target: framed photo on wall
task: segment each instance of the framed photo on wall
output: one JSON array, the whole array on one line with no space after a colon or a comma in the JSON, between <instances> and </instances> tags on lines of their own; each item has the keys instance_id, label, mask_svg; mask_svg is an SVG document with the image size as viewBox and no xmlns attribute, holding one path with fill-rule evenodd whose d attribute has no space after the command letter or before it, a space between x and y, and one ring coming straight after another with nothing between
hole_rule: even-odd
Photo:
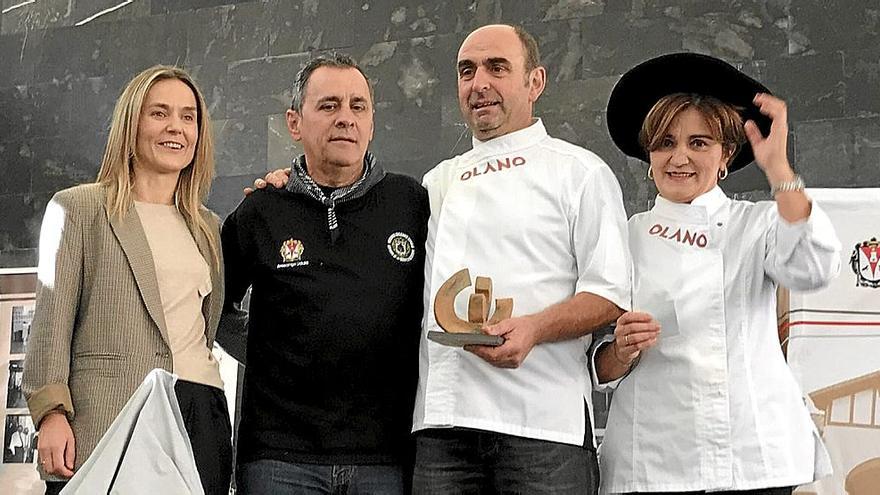
<instances>
[{"instance_id":1,"label":"framed photo on wall","mask_svg":"<svg viewBox=\"0 0 880 495\"><path fill-rule=\"evenodd\" d=\"M11 306L10 345L10 354L15 355L24 354L26 351L27 338L30 332L34 311L33 301L17 305Z\"/></svg>"},{"instance_id":2,"label":"framed photo on wall","mask_svg":"<svg viewBox=\"0 0 880 495\"><path fill-rule=\"evenodd\" d=\"M29 414L7 414L5 418L4 437L4 447L2 459L4 464L35 464L37 452L36 447L37 437L32 420Z\"/></svg>"},{"instance_id":3,"label":"framed photo on wall","mask_svg":"<svg viewBox=\"0 0 880 495\"><path fill-rule=\"evenodd\" d=\"M6 409L18 409L27 408L26 401L22 389L22 380L24 365L24 359L13 359L9 361L9 371L7 383Z\"/></svg>"},{"instance_id":4,"label":"framed photo on wall","mask_svg":"<svg viewBox=\"0 0 880 495\"><path fill-rule=\"evenodd\" d=\"M16 268L12 269L0 269L0 385L0 422L3 426L2 437L2 454L0 458L0 486L9 489L8 493L25 494L42 494L45 487L36 470L38 460L36 447L38 435L31 419L21 387L27 343L33 319L37 276L36 268Z\"/></svg>"}]
</instances>

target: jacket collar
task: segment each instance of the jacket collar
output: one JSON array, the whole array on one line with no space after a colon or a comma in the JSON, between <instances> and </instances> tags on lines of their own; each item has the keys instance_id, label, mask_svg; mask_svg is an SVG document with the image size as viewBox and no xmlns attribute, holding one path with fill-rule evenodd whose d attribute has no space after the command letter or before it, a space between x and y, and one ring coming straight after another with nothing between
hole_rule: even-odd
<instances>
[{"instance_id":1,"label":"jacket collar","mask_svg":"<svg viewBox=\"0 0 880 495\"><path fill-rule=\"evenodd\" d=\"M303 194L317 200L329 208L339 203L356 199L364 195L376 184L384 178L385 172L372 153L366 152L364 159L363 173L357 181L350 185L338 188L328 198L310 176L304 155L294 158L291 167L292 171L286 189L296 194Z\"/></svg>"},{"instance_id":2,"label":"jacket collar","mask_svg":"<svg viewBox=\"0 0 880 495\"><path fill-rule=\"evenodd\" d=\"M535 118L533 123L527 127L501 136L484 141L481 141L476 138L472 138L473 151L477 153L489 155L499 153L507 153L514 149L520 149L529 147L548 137L547 132L541 120Z\"/></svg>"},{"instance_id":3,"label":"jacket collar","mask_svg":"<svg viewBox=\"0 0 880 495\"><path fill-rule=\"evenodd\" d=\"M697 197L690 203L677 203L668 200L659 195L656 198L652 212L665 217L694 224L708 224L710 220L722 207L731 201L717 185L713 189Z\"/></svg>"},{"instance_id":4,"label":"jacket collar","mask_svg":"<svg viewBox=\"0 0 880 495\"><path fill-rule=\"evenodd\" d=\"M137 286L149 315L156 325L166 344L171 345L168 333L155 270L155 265L143 227L135 208L131 207L121 219L108 214L111 229L119 242L132 270ZM187 224L201 254L210 267L212 286L211 292L206 298L207 308L203 307L206 324L206 335L209 345L213 341L215 329L220 316L223 299L223 286L222 261L219 265L213 262L207 237L192 226ZM211 212L203 208L199 213L209 226L215 225L216 221Z\"/></svg>"},{"instance_id":5,"label":"jacket collar","mask_svg":"<svg viewBox=\"0 0 880 495\"><path fill-rule=\"evenodd\" d=\"M123 250L130 266L140 293L148 312L166 343L170 343L158 286L154 262L144 230L134 207L133 206L120 218L107 212L112 230Z\"/></svg>"},{"instance_id":6,"label":"jacket collar","mask_svg":"<svg viewBox=\"0 0 880 495\"><path fill-rule=\"evenodd\" d=\"M335 189L328 197L311 177L308 172L305 155L295 158L292 163L290 179L287 185L287 190L295 194L302 194L319 202L327 208L327 218L328 230L331 244L335 244L341 235L336 214L336 208L337 204L356 199L365 195L370 189L384 178L385 173L372 154L367 151L363 161L363 171L361 177L352 184Z\"/></svg>"}]
</instances>

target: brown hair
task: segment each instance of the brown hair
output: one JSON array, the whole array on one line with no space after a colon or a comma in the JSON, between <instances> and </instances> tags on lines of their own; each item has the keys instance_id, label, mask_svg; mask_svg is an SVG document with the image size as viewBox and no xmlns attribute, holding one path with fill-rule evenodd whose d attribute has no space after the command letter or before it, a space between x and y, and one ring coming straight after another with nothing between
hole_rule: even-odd
<instances>
[{"instance_id":1,"label":"brown hair","mask_svg":"<svg viewBox=\"0 0 880 495\"><path fill-rule=\"evenodd\" d=\"M533 36L529 33L520 25L512 25L514 30L519 39L522 44L524 57L524 66L527 77L531 72L533 70L541 65L540 54L537 42Z\"/></svg>"},{"instance_id":2,"label":"brown hair","mask_svg":"<svg viewBox=\"0 0 880 495\"><path fill-rule=\"evenodd\" d=\"M218 242L200 212L214 175L214 148L211 124L204 97L189 74L178 67L158 65L149 68L136 75L126 86L116 103L111 122L110 130L97 181L107 188L106 207L111 216L122 217L132 205L133 167L136 157L138 124L143 104L148 92L157 81L172 79L180 80L193 91L197 105L198 139L192 163L181 171L174 196L175 206L190 227L201 232L208 241L213 261L218 264L220 258Z\"/></svg>"},{"instance_id":3,"label":"brown hair","mask_svg":"<svg viewBox=\"0 0 880 495\"><path fill-rule=\"evenodd\" d=\"M746 138L743 126L744 122L736 107L721 101L713 97L694 94L675 93L665 96L656 102L646 116L639 134L639 141L644 150L649 153L659 148L668 131L670 125L677 115L689 108L695 108L702 114L713 138L721 144L725 155L729 154L728 165L735 158Z\"/></svg>"},{"instance_id":4,"label":"brown hair","mask_svg":"<svg viewBox=\"0 0 880 495\"><path fill-rule=\"evenodd\" d=\"M293 96L291 105L291 109L301 114L302 112L302 107L309 80L314 71L322 67L326 67L342 69L355 69L361 73L367 83L371 100L370 104L373 105L374 93L372 82L357 62L351 57L345 54L335 52L317 56L307 61L305 65L297 74L293 86Z\"/></svg>"}]
</instances>

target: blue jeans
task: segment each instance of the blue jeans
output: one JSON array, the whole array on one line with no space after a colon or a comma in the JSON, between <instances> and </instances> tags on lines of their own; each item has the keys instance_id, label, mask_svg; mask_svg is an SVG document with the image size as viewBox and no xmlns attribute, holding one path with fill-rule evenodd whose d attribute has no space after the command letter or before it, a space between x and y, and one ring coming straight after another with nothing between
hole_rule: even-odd
<instances>
[{"instance_id":1,"label":"blue jeans","mask_svg":"<svg viewBox=\"0 0 880 495\"><path fill-rule=\"evenodd\" d=\"M237 478L238 491L244 495L253 494L257 495L268 494L274 495L293 494L337 494L356 495L360 494L379 495L403 495L409 483L404 481L404 469L398 465L332 465L296 463L264 459L238 465Z\"/></svg>"},{"instance_id":2,"label":"blue jeans","mask_svg":"<svg viewBox=\"0 0 880 495\"><path fill-rule=\"evenodd\" d=\"M598 493L599 474L596 454L591 445L586 447L525 438L491 432L456 428L424 430L416 434L416 451L413 494L568 494L589 495Z\"/></svg>"}]
</instances>

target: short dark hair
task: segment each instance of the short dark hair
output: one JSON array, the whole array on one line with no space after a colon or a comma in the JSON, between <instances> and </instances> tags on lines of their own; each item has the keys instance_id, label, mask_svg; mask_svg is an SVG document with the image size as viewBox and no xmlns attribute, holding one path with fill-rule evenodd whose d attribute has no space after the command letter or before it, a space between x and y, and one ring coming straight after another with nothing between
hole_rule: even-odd
<instances>
[{"instance_id":1,"label":"short dark hair","mask_svg":"<svg viewBox=\"0 0 880 495\"><path fill-rule=\"evenodd\" d=\"M355 60L347 54L333 52L328 54L316 56L308 61L297 74L293 86L293 96L291 105L291 109L301 113L304 98L309 80L313 72L319 68L323 67L342 68L350 68L358 70L366 80L369 90L371 103L373 99L373 89L372 84L369 78Z\"/></svg>"},{"instance_id":2,"label":"short dark hair","mask_svg":"<svg viewBox=\"0 0 880 495\"><path fill-rule=\"evenodd\" d=\"M534 37L530 34L520 25L514 25L513 28L521 42L523 49L525 65L524 66L526 74L528 74L533 70L541 65L540 54L537 42Z\"/></svg>"}]
</instances>

